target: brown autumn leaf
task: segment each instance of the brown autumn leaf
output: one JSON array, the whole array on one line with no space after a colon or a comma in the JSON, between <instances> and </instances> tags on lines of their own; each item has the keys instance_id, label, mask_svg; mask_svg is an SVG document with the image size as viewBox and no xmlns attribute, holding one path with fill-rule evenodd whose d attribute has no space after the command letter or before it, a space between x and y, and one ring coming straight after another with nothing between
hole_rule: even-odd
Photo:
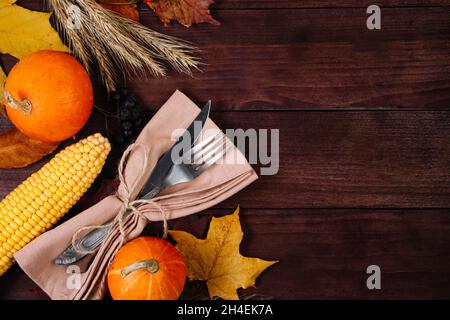
<instances>
[{"instance_id":1,"label":"brown autumn leaf","mask_svg":"<svg viewBox=\"0 0 450 320\"><path fill-rule=\"evenodd\" d=\"M220 22L213 18L210 13L209 6L215 1L213 0L144 0L155 12L160 18L163 23L167 26L171 20L175 20L187 27L189 27L195 23L209 23L215 25L220 25Z\"/></svg>"},{"instance_id":2,"label":"brown autumn leaf","mask_svg":"<svg viewBox=\"0 0 450 320\"><path fill-rule=\"evenodd\" d=\"M0 133L0 169L15 168L22 168L36 162L52 152L57 148L59 143L50 143L33 140L29 138L18 130L14 128Z\"/></svg>"},{"instance_id":3,"label":"brown autumn leaf","mask_svg":"<svg viewBox=\"0 0 450 320\"><path fill-rule=\"evenodd\" d=\"M128 0L103 0L98 3L104 8L113 11L118 14L126 18L139 22L139 14L136 3L129 3L132 1ZM118 3L128 3L126 4L116 4Z\"/></svg>"}]
</instances>

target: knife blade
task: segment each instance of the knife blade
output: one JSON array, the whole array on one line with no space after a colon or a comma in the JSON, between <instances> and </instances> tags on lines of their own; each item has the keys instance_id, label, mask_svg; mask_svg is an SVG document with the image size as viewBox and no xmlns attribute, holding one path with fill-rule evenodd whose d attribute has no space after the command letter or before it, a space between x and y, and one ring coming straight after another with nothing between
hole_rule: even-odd
<instances>
[{"instance_id":1,"label":"knife blade","mask_svg":"<svg viewBox=\"0 0 450 320\"><path fill-rule=\"evenodd\" d=\"M197 116L167 152L162 156L153 170L151 175L142 189L139 195L140 198L148 198L148 196L155 187L159 185L166 176L172 167L176 162L181 160L182 155L178 154L173 154L173 151L182 144L189 148L193 145L198 138L200 133L203 129L205 123L209 116L211 105L211 100L209 100Z\"/></svg>"}]
</instances>

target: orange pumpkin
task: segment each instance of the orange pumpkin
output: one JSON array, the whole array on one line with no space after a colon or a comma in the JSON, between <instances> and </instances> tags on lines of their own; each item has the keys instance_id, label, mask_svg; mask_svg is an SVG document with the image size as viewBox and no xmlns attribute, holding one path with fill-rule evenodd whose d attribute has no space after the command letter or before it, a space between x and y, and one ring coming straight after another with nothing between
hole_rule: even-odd
<instances>
[{"instance_id":1,"label":"orange pumpkin","mask_svg":"<svg viewBox=\"0 0 450 320\"><path fill-rule=\"evenodd\" d=\"M72 136L80 130L86 123L92 110L93 102L93 88L89 77L85 69L76 59L65 53L56 51L38 51L22 59L12 68L5 82L4 100L8 117L19 130L32 139L50 142L59 142Z\"/></svg>"},{"instance_id":2,"label":"orange pumpkin","mask_svg":"<svg viewBox=\"0 0 450 320\"><path fill-rule=\"evenodd\" d=\"M121 248L115 257L108 272L107 280L110 293L114 300L173 300L178 299L184 287L186 279L186 267L183 258L176 248L167 241L159 238L149 237L140 237L131 241Z\"/></svg>"}]
</instances>

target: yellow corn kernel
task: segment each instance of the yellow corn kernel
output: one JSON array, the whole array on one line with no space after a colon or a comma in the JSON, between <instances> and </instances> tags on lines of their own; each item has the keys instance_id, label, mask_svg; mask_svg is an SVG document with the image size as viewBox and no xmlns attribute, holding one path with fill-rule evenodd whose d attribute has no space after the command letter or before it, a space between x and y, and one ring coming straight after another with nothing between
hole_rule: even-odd
<instances>
[{"instance_id":1,"label":"yellow corn kernel","mask_svg":"<svg viewBox=\"0 0 450 320\"><path fill-rule=\"evenodd\" d=\"M77 184L73 179L69 179L67 183L69 185L70 189L76 186Z\"/></svg>"},{"instance_id":2,"label":"yellow corn kernel","mask_svg":"<svg viewBox=\"0 0 450 320\"><path fill-rule=\"evenodd\" d=\"M5 250L10 251L12 248L12 246L7 243L9 242L3 242L2 245Z\"/></svg>"},{"instance_id":3,"label":"yellow corn kernel","mask_svg":"<svg viewBox=\"0 0 450 320\"><path fill-rule=\"evenodd\" d=\"M38 223L46 216L45 213L42 212L42 210L38 210L34 216L31 218Z\"/></svg>"},{"instance_id":4,"label":"yellow corn kernel","mask_svg":"<svg viewBox=\"0 0 450 320\"><path fill-rule=\"evenodd\" d=\"M87 167L83 167L81 170L77 171L77 174L72 177L73 180L79 182L84 176L86 171L85 168Z\"/></svg>"},{"instance_id":5,"label":"yellow corn kernel","mask_svg":"<svg viewBox=\"0 0 450 320\"><path fill-rule=\"evenodd\" d=\"M28 195L25 195L24 199L27 203L31 203L33 201L30 195L26 194Z\"/></svg>"},{"instance_id":6,"label":"yellow corn kernel","mask_svg":"<svg viewBox=\"0 0 450 320\"><path fill-rule=\"evenodd\" d=\"M45 190L45 187L42 183L42 182L38 183L37 182L36 186L39 191L42 192Z\"/></svg>"},{"instance_id":7,"label":"yellow corn kernel","mask_svg":"<svg viewBox=\"0 0 450 320\"><path fill-rule=\"evenodd\" d=\"M82 158L79 160L80 169L83 167L88 165L88 161L86 159ZM78 168L77 170L79 170Z\"/></svg>"},{"instance_id":8,"label":"yellow corn kernel","mask_svg":"<svg viewBox=\"0 0 450 320\"><path fill-rule=\"evenodd\" d=\"M40 197L38 197L34 199L34 202L38 204L40 206L41 206L45 203L44 202Z\"/></svg>"},{"instance_id":9,"label":"yellow corn kernel","mask_svg":"<svg viewBox=\"0 0 450 320\"><path fill-rule=\"evenodd\" d=\"M19 215L14 218L14 222L19 226L23 224L23 222L21 218L20 219L20 215ZM17 228L16 229L17 231Z\"/></svg>"},{"instance_id":10,"label":"yellow corn kernel","mask_svg":"<svg viewBox=\"0 0 450 320\"><path fill-rule=\"evenodd\" d=\"M44 193L42 194L41 194L39 198L40 198L41 201L42 199L42 205L48 201L48 196L44 195L46 194Z\"/></svg>"},{"instance_id":11,"label":"yellow corn kernel","mask_svg":"<svg viewBox=\"0 0 450 320\"><path fill-rule=\"evenodd\" d=\"M44 190L43 194L40 195L41 199L42 199L42 196L45 196L46 198L46 200L43 199L45 201L47 201L48 198L52 196L52 194L56 191L56 187L55 185L51 185L49 189ZM53 190L55 191L52 191Z\"/></svg>"},{"instance_id":12,"label":"yellow corn kernel","mask_svg":"<svg viewBox=\"0 0 450 320\"><path fill-rule=\"evenodd\" d=\"M55 204L54 206L53 204L53 209L59 212L62 211L62 207L60 206L58 205L60 204Z\"/></svg>"},{"instance_id":13,"label":"yellow corn kernel","mask_svg":"<svg viewBox=\"0 0 450 320\"><path fill-rule=\"evenodd\" d=\"M33 202L32 201L31 206L34 210L38 210L40 206L37 202Z\"/></svg>"},{"instance_id":14,"label":"yellow corn kernel","mask_svg":"<svg viewBox=\"0 0 450 320\"><path fill-rule=\"evenodd\" d=\"M49 205L53 207L56 203L55 199L54 201L53 198L48 198L48 203L51 204ZM41 207L41 211L42 209L47 210L47 208Z\"/></svg>"},{"instance_id":15,"label":"yellow corn kernel","mask_svg":"<svg viewBox=\"0 0 450 320\"><path fill-rule=\"evenodd\" d=\"M45 190L44 193L45 194L50 198L57 190L58 189L56 185L51 185L50 188Z\"/></svg>"},{"instance_id":16,"label":"yellow corn kernel","mask_svg":"<svg viewBox=\"0 0 450 320\"><path fill-rule=\"evenodd\" d=\"M45 232L45 231L47 224L49 221L48 222L45 216L43 219L44 220L39 221L38 225L43 228L39 230L43 231L41 232Z\"/></svg>"},{"instance_id":17,"label":"yellow corn kernel","mask_svg":"<svg viewBox=\"0 0 450 320\"><path fill-rule=\"evenodd\" d=\"M51 209L52 207L51 203L50 203L52 199L53 198L49 198L44 204L41 208L41 210L45 210L47 211Z\"/></svg>"},{"instance_id":18,"label":"yellow corn kernel","mask_svg":"<svg viewBox=\"0 0 450 320\"><path fill-rule=\"evenodd\" d=\"M18 189L17 187L17 191L16 191L18 195L20 198L24 198L25 194L21 187L21 186L20 184Z\"/></svg>"},{"instance_id":19,"label":"yellow corn kernel","mask_svg":"<svg viewBox=\"0 0 450 320\"><path fill-rule=\"evenodd\" d=\"M51 185L50 181L46 180L50 178L49 177L45 177L43 181L42 180L42 184L44 187L41 191L43 192L51 186Z\"/></svg>"},{"instance_id":20,"label":"yellow corn kernel","mask_svg":"<svg viewBox=\"0 0 450 320\"><path fill-rule=\"evenodd\" d=\"M9 225L10 221L12 221L11 217L7 214L3 214L2 219L5 223L6 222L7 225ZM6 228L6 225L5 226Z\"/></svg>"},{"instance_id":21,"label":"yellow corn kernel","mask_svg":"<svg viewBox=\"0 0 450 320\"><path fill-rule=\"evenodd\" d=\"M59 177L54 173L53 172L50 176L50 177L53 181L53 183L59 180Z\"/></svg>"},{"instance_id":22,"label":"yellow corn kernel","mask_svg":"<svg viewBox=\"0 0 450 320\"><path fill-rule=\"evenodd\" d=\"M15 232L15 228L14 230L10 225L6 227L4 231L6 231L9 235L9 236Z\"/></svg>"},{"instance_id":23,"label":"yellow corn kernel","mask_svg":"<svg viewBox=\"0 0 450 320\"><path fill-rule=\"evenodd\" d=\"M34 227L31 231L30 229L30 232L33 238L34 238L40 235L40 234Z\"/></svg>"},{"instance_id":24,"label":"yellow corn kernel","mask_svg":"<svg viewBox=\"0 0 450 320\"><path fill-rule=\"evenodd\" d=\"M21 226L18 231L20 231L22 235L22 238L26 241L25 237L27 237L26 235L28 234L28 230L23 226Z\"/></svg>"},{"instance_id":25,"label":"yellow corn kernel","mask_svg":"<svg viewBox=\"0 0 450 320\"><path fill-rule=\"evenodd\" d=\"M19 243L21 240L19 237L14 234L12 234L10 240L11 238L14 243Z\"/></svg>"},{"instance_id":26,"label":"yellow corn kernel","mask_svg":"<svg viewBox=\"0 0 450 320\"><path fill-rule=\"evenodd\" d=\"M22 238L26 235L24 234L20 231L20 226L19 229L15 231L15 235L21 239Z\"/></svg>"},{"instance_id":27,"label":"yellow corn kernel","mask_svg":"<svg viewBox=\"0 0 450 320\"><path fill-rule=\"evenodd\" d=\"M29 220L25 222L24 221L23 227L28 231L32 230L33 228L33 226L29 221L31 221L31 217Z\"/></svg>"}]
</instances>

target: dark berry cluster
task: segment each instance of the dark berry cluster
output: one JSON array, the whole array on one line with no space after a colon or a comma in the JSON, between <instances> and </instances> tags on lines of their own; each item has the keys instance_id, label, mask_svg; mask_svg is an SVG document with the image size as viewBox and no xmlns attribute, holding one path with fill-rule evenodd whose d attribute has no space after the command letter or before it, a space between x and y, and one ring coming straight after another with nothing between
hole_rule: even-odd
<instances>
[{"instance_id":1,"label":"dark berry cluster","mask_svg":"<svg viewBox=\"0 0 450 320\"><path fill-rule=\"evenodd\" d=\"M134 138L139 134L142 128L143 124L143 116L141 108L138 99L126 88L122 88L111 94L111 101L113 109L117 112L117 114L120 124L119 134L115 135L115 141L119 144L123 144L127 143Z\"/></svg>"}]
</instances>

